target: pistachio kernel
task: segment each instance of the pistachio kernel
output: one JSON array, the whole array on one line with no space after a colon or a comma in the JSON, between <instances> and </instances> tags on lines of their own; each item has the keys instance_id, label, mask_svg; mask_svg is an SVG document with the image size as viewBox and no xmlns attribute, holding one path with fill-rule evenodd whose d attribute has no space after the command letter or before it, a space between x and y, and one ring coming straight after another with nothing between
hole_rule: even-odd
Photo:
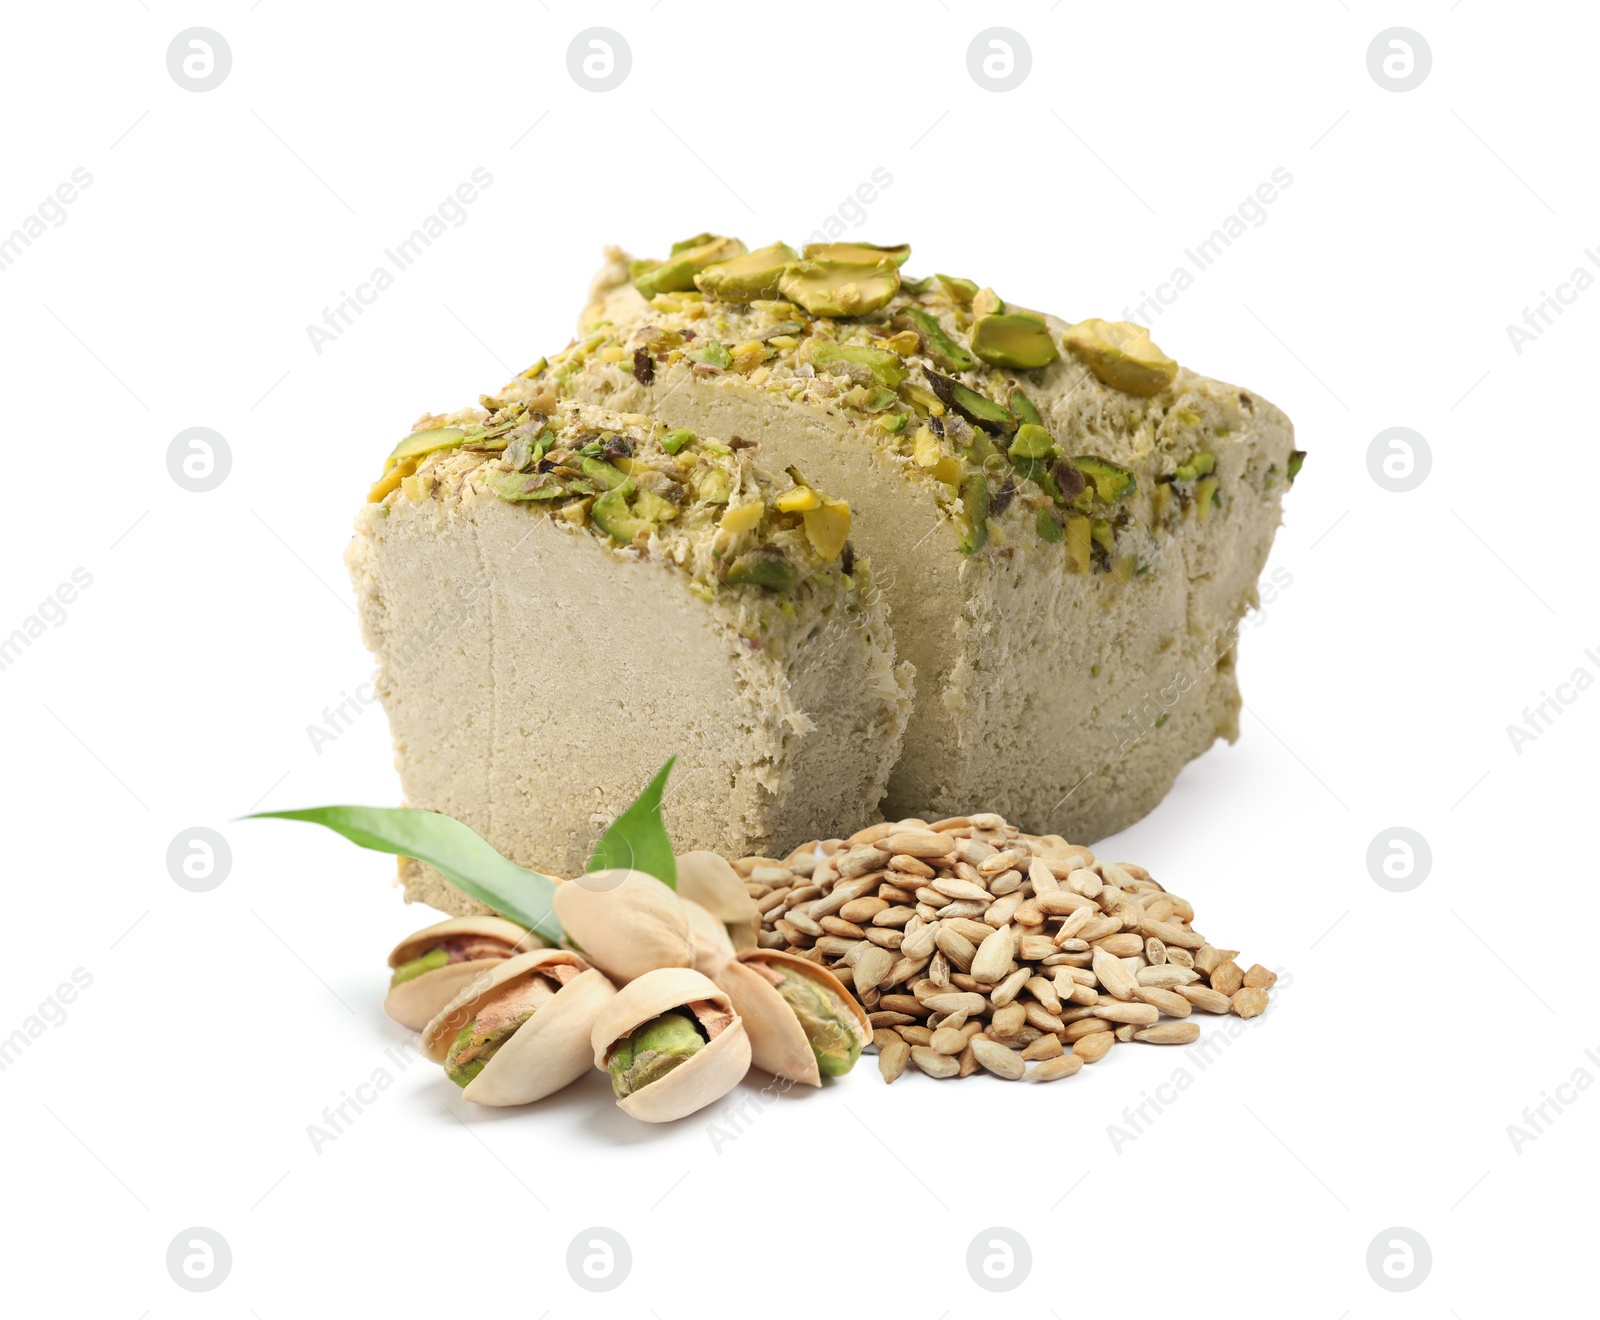
<instances>
[{"instance_id":1,"label":"pistachio kernel","mask_svg":"<svg viewBox=\"0 0 1600 1320\"><path fill-rule=\"evenodd\" d=\"M971 304L974 317L978 318L1005 313L1007 306L992 288L986 287L975 293Z\"/></svg>"},{"instance_id":2,"label":"pistachio kernel","mask_svg":"<svg viewBox=\"0 0 1600 1320\"><path fill-rule=\"evenodd\" d=\"M973 353L992 365L1021 370L1036 369L1047 365L1059 358L1059 351L1044 320L1031 314L1015 313L980 316L973 325L970 340Z\"/></svg>"},{"instance_id":3,"label":"pistachio kernel","mask_svg":"<svg viewBox=\"0 0 1600 1320\"><path fill-rule=\"evenodd\" d=\"M947 295L955 302L963 306L970 306L979 291L979 286L973 281L959 277L936 273L935 277Z\"/></svg>"},{"instance_id":4,"label":"pistachio kernel","mask_svg":"<svg viewBox=\"0 0 1600 1320\"><path fill-rule=\"evenodd\" d=\"M795 251L786 244L779 242L757 250L709 264L693 278L695 286L705 293L726 301L744 303L760 299L771 299L777 296L780 280L786 266L797 259Z\"/></svg>"},{"instance_id":5,"label":"pistachio kernel","mask_svg":"<svg viewBox=\"0 0 1600 1320\"><path fill-rule=\"evenodd\" d=\"M987 479L981 471L967 471L961 478L960 489L962 502L966 516L967 527L962 536L960 546L962 553L968 557L976 553L987 543L988 531L987 525L990 506L990 493Z\"/></svg>"},{"instance_id":6,"label":"pistachio kernel","mask_svg":"<svg viewBox=\"0 0 1600 1320\"><path fill-rule=\"evenodd\" d=\"M1133 494L1138 484L1132 471L1101 458L1090 456L1080 456L1075 459L1076 466L1091 485L1100 501L1108 504L1117 502Z\"/></svg>"},{"instance_id":7,"label":"pistachio kernel","mask_svg":"<svg viewBox=\"0 0 1600 1320\"><path fill-rule=\"evenodd\" d=\"M899 356L892 352L863 345L837 343L827 340L815 339L810 342L809 355L812 365L818 370L832 374L857 375L853 368L858 368L878 385L891 389L896 388L907 379L907 369ZM843 368L835 373L834 368Z\"/></svg>"},{"instance_id":8,"label":"pistachio kernel","mask_svg":"<svg viewBox=\"0 0 1600 1320\"><path fill-rule=\"evenodd\" d=\"M973 356L950 336L946 333L935 317L920 308L908 307L904 312L921 334L929 356L939 365L947 370L958 371L973 370L977 364Z\"/></svg>"},{"instance_id":9,"label":"pistachio kernel","mask_svg":"<svg viewBox=\"0 0 1600 1320\"><path fill-rule=\"evenodd\" d=\"M1176 376L1178 365L1151 342L1148 329L1129 322L1109 322L1092 317L1069 328L1064 335L1064 343L1083 357L1090 368L1102 382L1124 392L1147 397L1158 394L1170 387Z\"/></svg>"},{"instance_id":10,"label":"pistachio kernel","mask_svg":"<svg viewBox=\"0 0 1600 1320\"><path fill-rule=\"evenodd\" d=\"M998 433L1013 430L1017 423L1016 417L1004 406L954 380L932 372L926 372L927 376L936 394L945 404L974 425L991 432Z\"/></svg>"},{"instance_id":11,"label":"pistachio kernel","mask_svg":"<svg viewBox=\"0 0 1600 1320\"><path fill-rule=\"evenodd\" d=\"M871 264L819 259L791 263L786 267L779 286L782 294L814 315L833 317L861 316L880 309L893 298L899 287L898 267L891 261L885 260Z\"/></svg>"},{"instance_id":12,"label":"pistachio kernel","mask_svg":"<svg viewBox=\"0 0 1600 1320\"><path fill-rule=\"evenodd\" d=\"M395 967L391 979L391 988L449 964L449 953L444 947L437 947L420 956L409 960Z\"/></svg>"},{"instance_id":13,"label":"pistachio kernel","mask_svg":"<svg viewBox=\"0 0 1600 1320\"><path fill-rule=\"evenodd\" d=\"M776 988L795 1015L804 1032L821 1073L834 1078L848 1073L859 1057L862 1046L860 1026L843 997L829 987L803 974L784 969L783 978Z\"/></svg>"},{"instance_id":14,"label":"pistachio kernel","mask_svg":"<svg viewBox=\"0 0 1600 1320\"><path fill-rule=\"evenodd\" d=\"M829 260L863 264L873 264L888 259L897 267L903 266L911 251L909 244L883 245L855 242L833 242L804 245L803 255L806 260Z\"/></svg>"},{"instance_id":15,"label":"pistachio kernel","mask_svg":"<svg viewBox=\"0 0 1600 1320\"><path fill-rule=\"evenodd\" d=\"M623 1098L660 1079L704 1048L707 1042L697 1024L685 1013L673 1011L652 1018L616 1042L607 1058L607 1067L616 1097Z\"/></svg>"}]
</instances>

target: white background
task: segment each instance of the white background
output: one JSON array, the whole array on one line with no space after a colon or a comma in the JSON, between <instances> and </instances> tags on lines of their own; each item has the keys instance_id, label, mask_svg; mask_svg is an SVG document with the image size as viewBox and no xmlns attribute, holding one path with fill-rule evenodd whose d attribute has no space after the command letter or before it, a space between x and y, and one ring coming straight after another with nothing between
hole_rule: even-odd
<instances>
[{"instance_id":1,"label":"white background","mask_svg":"<svg viewBox=\"0 0 1600 1320\"><path fill-rule=\"evenodd\" d=\"M1600 1095L1560 1086L1600 1072L1588 953L1597 693L1590 687L1519 753L1506 729L1580 667L1600 678L1591 504L1596 425L1588 398L1600 292L1586 291L1519 354L1506 331L1599 245L1592 12L1575 5L1302 3L761 6L171 4L9 5L0 236L82 167L94 181L0 277L0 356L11 417L0 636L83 568L93 581L0 677L7 746L8 894L0 1036L54 1018L1 1072L10 1308L109 1317L464 1313L657 1317L876 1308L925 1317L1113 1313L1155 1305L1200 1314L1488 1316L1582 1306ZM1293 184L1152 326L1164 350L1284 406L1310 454L1272 558L1292 579L1242 639L1243 739L1191 765L1161 809L1100 852L1141 863L1195 904L1202 931L1287 974L1270 1011L1203 1072L1180 1051L1133 1047L1048 1088L908 1076L885 1089L870 1060L837 1087L760 1106L754 1080L717 1110L656 1130L615 1113L598 1076L530 1112L472 1112L428 1064L398 1072L384 1052L405 1038L379 1011L390 944L429 919L389 890L393 863L308 827L234 821L250 809L398 799L383 714L372 706L318 753L306 730L369 676L340 559L354 513L388 449L421 411L460 406L565 341L604 241L651 254L700 229L802 243L880 166L892 176L854 236L915 245L909 272L954 271L1067 317L1120 317L1281 166ZM494 180L454 227L320 355L306 331L479 166ZM1033 1274L1009 1294L980 1291L963 1265L969 1240L996 1224L1030 1241ZM580 1291L564 1267L568 1242L591 1224L625 1235L633 1274L611 1294ZM233 1271L214 1293L182 1292L164 1267L169 1241L198 1224L229 1241ZM1364 1263L1373 1236L1399 1224L1428 1240L1433 1272L1413 1293L1381 1290ZM996 23L1023 34L1033 70L1014 92L984 91L966 72L968 42ZM597 95L568 76L567 43L592 24L624 34L633 68L619 89ZM1425 35L1434 66L1415 91L1385 91L1367 72L1368 43L1397 23ZM233 864L220 888L191 894L168 876L168 843L200 824L224 832ZM195 24L225 36L233 68L215 91L185 91L166 69L168 43ZM1393 494L1368 475L1368 444L1394 425L1426 436L1433 467L1417 490ZM1428 839L1433 869L1411 893L1380 889L1365 861L1373 838L1400 824ZM195 425L225 436L233 467L211 493L181 490L165 463L172 437ZM397 1080L320 1151L307 1128L382 1067ZM1120 1145L1109 1129L1149 1093L1177 1099ZM1573 1101L1519 1147L1507 1129L1548 1095ZM78 967L93 983L65 1007L44 1007Z\"/></svg>"}]
</instances>

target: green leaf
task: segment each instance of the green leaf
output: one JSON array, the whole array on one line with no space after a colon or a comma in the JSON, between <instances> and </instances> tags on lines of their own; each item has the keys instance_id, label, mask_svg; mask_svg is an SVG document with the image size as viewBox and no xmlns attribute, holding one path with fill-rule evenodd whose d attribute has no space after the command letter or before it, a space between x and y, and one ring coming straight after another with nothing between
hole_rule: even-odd
<instances>
[{"instance_id":1,"label":"green leaf","mask_svg":"<svg viewBox=\"0 0 1600 1320\"><path fill-rule=\"evenodd\" d=\"M676 862L671 843L661 816L661 797L668 776L675 762L676 756L669 758L640 795L603 833L585 868L586 873L611 868L630 868L642 871L663 881L669 888L676 889Z\"/></svg>"},{"instance_id":2,"label":"green leaf","mask_svg":"<svg viewBox=\"0 0 1600 1320\"><path fill-rule=\"evenodd\" d=\"M433 867L460 890L556 944L564 934L550 907L556 881L548 876L522 868L499 853L469 827L446 815L417 809L336 805L306 809L259 813L244 819L286 819L321 824L366 849L414 858ZM655 821L659 830L659 781L664 778L665 768L655 784Z\"/></svg>"}]
</instances>

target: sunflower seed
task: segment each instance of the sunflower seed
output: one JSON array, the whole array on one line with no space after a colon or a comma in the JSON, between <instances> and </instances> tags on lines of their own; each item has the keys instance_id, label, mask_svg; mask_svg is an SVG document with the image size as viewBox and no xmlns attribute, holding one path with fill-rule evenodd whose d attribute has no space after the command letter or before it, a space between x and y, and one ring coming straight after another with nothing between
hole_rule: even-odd
<instances>
[{"instance_id":1,"label":"sunflower seed","mask_svg":"<svg viewBox=\"0 0 1600 1320\"><path fill-rule=\"evenodd\" d=\"M910 1060L925 1074L937 1078L946 1078L955 1076L959 1070L959 1064L956 1059L948 1055L942 1054L927 1046L912 1046L909 1050Z\"/></svg>"},{"instance_id":2,"label":"sunflower seed","mask_svg":"<svg viewBox=\"0 0 1600 1320\"><path fill-rule=\"evenodd\" d=\"M1110 1050L1114 1042L1114 1034L1110 1031L1100 1031L1080 1037L1073 1045L1072 1052L1085 1063L1094 1063L1103 1058Z\"/></svg>"},{"instance_id":3,"label":"sunflower seed","mask_svg":"<svg viewBox=\"0 0 1600 1320\"><path fill-rule=\"evenodd\" d=\"M1100 983L1110 995L1119 1000L1129 1000L1137 982L1120 958L1101 948L1096 948L1093 953L1092 966Z\"/></svg>"},{"instance_id":4,"label":"sunflower seed","mask_svg":"<svg viewBox=\"0 0 1600 1320\"><path fill-rule=\"evenodd\" d=\"M1029 1069L1023 1080L1030 1082L1048 1082L1072 1076L1082 1068L1084 1062L1083 1058L1075 1053L1066 1053L1039 1063Z\"/></svg>"},{"instance_id":5,"label":"sunflower seed","mask_svg":"<svg viewBox=\"0 0 1600 1320\"><path fill-rule=\"evenodd\" d=\"M1012 1050L997 1042L981 1037L973 1037L971 1048L978 1063L994 1075L1007 1080L1019 1080L1025 1075L1026 1066L1022 1057Z\"/></svg>"},{"instance_id":6,"label":"sunflower seed","mask_svg":"<svg viewBox=\"0 0 1600 1320\"><path fill-rule=\"evenodd\" d=\"M1201 1033L1199 1025L1192 1022L1165 1022L1145 1028L1134 1033L1134 1039L1142 1042L1156 1044L1189 1044L1198 1039Z\"/></svg>"}]
</instances>

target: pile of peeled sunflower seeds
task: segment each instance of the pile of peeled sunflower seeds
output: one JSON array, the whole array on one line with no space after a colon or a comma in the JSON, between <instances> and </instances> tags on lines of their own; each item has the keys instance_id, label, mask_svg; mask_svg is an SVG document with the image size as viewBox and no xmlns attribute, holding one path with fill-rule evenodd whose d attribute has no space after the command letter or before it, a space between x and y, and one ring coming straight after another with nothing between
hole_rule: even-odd
<instances>
[{"instance_id":1,"label":"pile of peeled sunflower seeds","mask_svg":"<svg viewBox=\"0 0 1600 1320\"><path fill-rule=\"evenodd\" d=\"M829 969L866 1008L884 1080L893 1082L910 1064L932 1077L968 1076L980 1068L1010 1080L1055 1081L1105 1057L1115 1043L1189 1044L1201 1034L1194 1012L1254 1017L1264 1012L1276 974L1258 964L1242 969L1235 950L1215 946L1195 929L1192 905L1161 887L1142 866L1098 860L1090 850L1055 836L1027 836L992 813L927 822L916 818L873 825L846 839L809 842L781 860L751 856L733 863L761 913L760 947L790 951Z\"/></svg>"}]
</instances>

